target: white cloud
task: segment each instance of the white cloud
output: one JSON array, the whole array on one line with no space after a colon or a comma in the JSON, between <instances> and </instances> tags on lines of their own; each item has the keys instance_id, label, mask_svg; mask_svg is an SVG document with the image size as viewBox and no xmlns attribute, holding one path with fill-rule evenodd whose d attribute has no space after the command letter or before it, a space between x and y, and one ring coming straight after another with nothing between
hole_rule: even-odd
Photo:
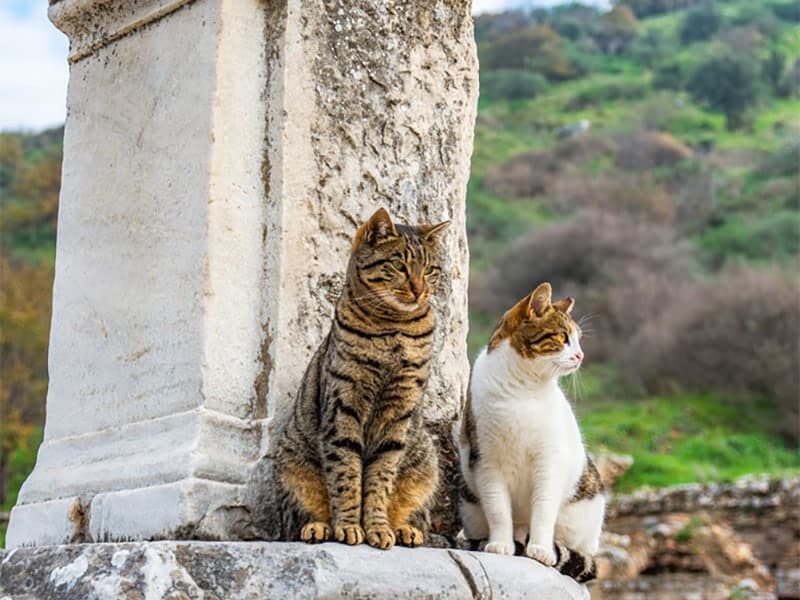
<instances>
[{"instance_id":1,"label":"white cloud","mask_svg":"<svg viewBox=\"0 0 800 600\"><path fill-rule=\"evenodd\" d=\"M24 129L37 130L64 123L66 109L66 92L68 76L67 54L68 44L66 37L49 22L46 15L47 2L37 0L35 9L29 11L16 11L4 1L0 7L0 130Z\"/></svg>"}]
</instances>

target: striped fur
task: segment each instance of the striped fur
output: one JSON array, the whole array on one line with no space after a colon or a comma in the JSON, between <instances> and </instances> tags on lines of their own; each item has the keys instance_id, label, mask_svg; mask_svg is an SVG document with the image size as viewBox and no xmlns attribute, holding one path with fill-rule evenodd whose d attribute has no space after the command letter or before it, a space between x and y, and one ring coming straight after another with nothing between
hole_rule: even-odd
<instances>
[{"instance_id":1,"label":"striped fur","mask_svg":"<svg viewBox=\"0 0 800 600\"><path fill-rule=\"evenodd\" d=\"M473 540L488 539L484 548L491 553L512 554L517 550L582 582L595 578L594 554L597 550L605 506L605 499L599 473L586 453L573 412L557 383L560 376L577 370L583 358L579 328L570 315L574 301L568 298L551 303L551 286L545 283L539 286L504 315L474 365L468 398L462 417L459 439L460 464L464 482L461 492L461 512L465 538Z\"/></svg>"},{"instance_id":2,"label":"striped fur","mask_svg":"<svg viewBox=\"0 0 800 600\"><path fill-rule=\"evenodd\" d=\"M385 550L397 543L413 547L422 544L429 526L429 508L438 484L437 456L430 436L424 426L420 402L428 377L435 318L428 301L440 271L438 237L448 224L410 226L393 224L386 210L380 209L358 229L353 243L344 289L337 303L331 331L310 362L285 429L279 441L276 465L282 496L283 539L316 542L332 539L349 544L366 543Z\"/></svg>"}]
</instances>

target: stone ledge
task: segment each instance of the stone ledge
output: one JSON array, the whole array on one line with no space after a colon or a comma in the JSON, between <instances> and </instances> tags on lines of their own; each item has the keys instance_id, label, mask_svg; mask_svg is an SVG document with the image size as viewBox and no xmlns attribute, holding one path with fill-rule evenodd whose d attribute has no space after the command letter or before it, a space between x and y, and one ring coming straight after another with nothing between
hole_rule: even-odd
<instances>
[{"instance_id":1,"label":"stone ledge","mask_svg":"<svg viewBox=\"0 0 800 600\"><path fill-rule=\"evenodd\" d=\"M312 546L298 543L165 541L51 546L0 551L0 600L100 600L126 598L256 600L298 598L358 598L376 600L402 598L470 599L493 599L536 598L540 600L582 600L590 598L587 588L530 559L456 550L395 548L387 553L364 546L350 547L334 543Z\"/></svg>"}]
</instances>

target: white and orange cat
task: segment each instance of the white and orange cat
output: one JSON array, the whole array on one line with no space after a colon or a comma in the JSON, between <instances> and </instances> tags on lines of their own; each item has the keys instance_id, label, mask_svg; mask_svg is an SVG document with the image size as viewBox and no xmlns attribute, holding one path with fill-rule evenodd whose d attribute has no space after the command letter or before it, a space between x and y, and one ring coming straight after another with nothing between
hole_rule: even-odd
<instances>
[{"instance_id":1,"label":"white and orange cat","mask_svg":"<svg viewBox=\"0 0 800 600\"><path fill-rule=\"evenodd\" d=\"M573 411L559 384L559 378L577 370L582 363L581 330L570 314L575 301L568 297L552 303L550 283L543 283L505 313L473 367L468 400L462 419L459 438L460 463L465 485L462 493L461 510L464 537L473 540L487 540L485 551L501 554L515 554L515 541L523 546L525 554L580 581L587 581L595 576L594 557L598 547L606 503L600 475L586 452Z\"/></svg>"}]
</instances>

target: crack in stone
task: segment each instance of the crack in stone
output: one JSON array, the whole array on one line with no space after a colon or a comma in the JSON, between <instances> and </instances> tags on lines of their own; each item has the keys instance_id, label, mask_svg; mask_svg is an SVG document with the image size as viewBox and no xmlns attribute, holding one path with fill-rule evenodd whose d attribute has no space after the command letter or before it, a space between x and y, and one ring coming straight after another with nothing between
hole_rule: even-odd
<instances>
[{"instance_id":1,"label":"crack in stone","mask_svg":"<svg viewBox=\"0 0 800 600\"><path fill-rule=\"evenodd\" d=\"M459 555L450 550L446 551L450 557L456 564L470 588L474 600L492 600L492 593L491 586L488 586L488 597L484 592L479 589L478 583L468 566L464 563ZM487 582L488 584L488 576L481 562L478 560Z\"/></svg>"}]
</instances>

